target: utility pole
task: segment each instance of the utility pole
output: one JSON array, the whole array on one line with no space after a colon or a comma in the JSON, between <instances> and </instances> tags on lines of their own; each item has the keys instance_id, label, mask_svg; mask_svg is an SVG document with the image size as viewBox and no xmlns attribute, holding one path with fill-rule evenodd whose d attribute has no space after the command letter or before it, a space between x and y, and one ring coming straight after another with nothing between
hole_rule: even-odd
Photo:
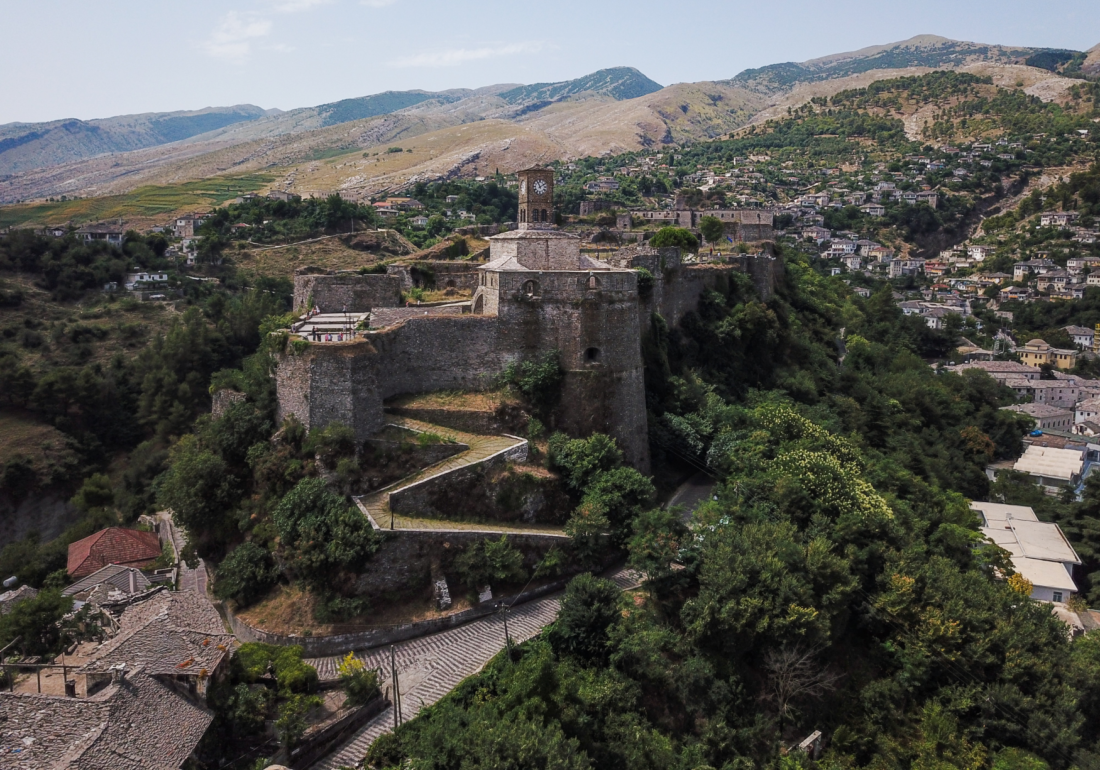
<instances>
[{"instance_id":1,"label":"utility pole","mask_svg":"<svg viewBox=\"0 0 1100 770\"><path fill-rule=\"evenodd\" d=\"M395 662L395 655L394 646L390 645L391 680L393 688L393 693L392 704L394 719L394 729L395 731L403 719L401 711L401 700L398 675Z\"/></svg>"},{"instance_id":2,"label":"utility pole","mask_svg":"<svg viewBox=\"0 0 1100 770\"><path fill-rule=\"evenodd\" d=\"M506 604L503 601L498 604L498 609L503 616L507 650L509 655L509 661L511 658L511 643L507 620L508 608Z\"/></svg>"}]
</instances>

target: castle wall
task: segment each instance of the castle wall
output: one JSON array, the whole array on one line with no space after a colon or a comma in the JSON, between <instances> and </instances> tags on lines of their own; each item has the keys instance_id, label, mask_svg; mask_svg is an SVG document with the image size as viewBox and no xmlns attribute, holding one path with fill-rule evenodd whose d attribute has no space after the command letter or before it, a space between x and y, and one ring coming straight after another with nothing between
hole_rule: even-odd
<instances>
[{"instance_id":1,"label":"castle wall","mask_svg":"<svg viewBox=\"0 0 1100 770\"><path fill-rule=\"evenodd\" d=\"M349 312L366 312L376 307L396 307L400 305L401 279L392 275L344 273L333 275L322 275L316 274L296 275L294 281L294 310L299 313L309 310L314 306L319 307L322 313L339 313L346 307Z\"/></svg>"},{"instance_id":2,"label":"castle wall","mask_svg":"<svg viewBox=\"0 0 1100 770\"><path fill-rule=\"evenodd\" d=\"M406 264L404 263L387 265L387 275L399 277L403 291L418 287L442 290L452 288L461 291L474 291L478 285L479 276L478 265L467 261L430 261ZM431 274L425 281L425 273Z\"/></svg>"},{"instance_id":3,"label":"castle wall","mask_svg":"<svg viewBox=\"0 0 1100 770\"><path fill-rule=\"evenodd\" d=\"M707 265L684 266L662 273L655 287L654 295L648 308L643 308L646 323L651 312L658 312L670 325L677 326L685 314L696 310L700 298L705 291L718 289L732 270L728 265Z\"/></svg>"},{"instance_id":4,"label":"castle wall","mask_svg":"<svg viewBox=\"0 0 1100 770\"><path fill-rule=\"evenodd\" d=\"M649 469L635 272L595 272L599 288L588 288L589 273L489 273L501 282L499 315L413 317L397 326L351 343L313 344L301 356L283 355L278 368L280 419L293 412L311 430L336 421L353 427L361 441L382 426L382 400L398 395L449 389L474 390L488 388L510 363L557 349L565 371L560 428L578 437L595 432L607 432L621 443L627 462L642 470ZM522 294L523 285L534 276L539 280L538 294L532 298Z\"/></svg>"},{"instance_id":5,"label":"castle wall","mask_svg":"<svg viewBox=\"0 0 1100 770\"><path fill-rule=\"evenodd\" d=\"M301 354L285 353L279 357L276 373L278 396L277 418L280 422L292 414L309 430L322 429L332 422L338 422L352 428L358 438L364 439L380 430L385 424L374 361L374 349L368 341L342 345L312 345Z\"/></svg>"}]
</instances>

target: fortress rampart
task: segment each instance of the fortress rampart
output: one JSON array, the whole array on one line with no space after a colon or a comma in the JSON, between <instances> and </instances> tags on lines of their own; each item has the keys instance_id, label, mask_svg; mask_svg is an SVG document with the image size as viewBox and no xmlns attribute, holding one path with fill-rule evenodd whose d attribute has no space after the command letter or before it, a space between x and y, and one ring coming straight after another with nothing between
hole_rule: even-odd
<instances>
[{"instance_id":1,"label":"fortress rampart","mask_svg":"<svg viewBox=\"0 0 1100 770\"><path fill-rule=\"evenodd\" d=\"M316 307L323 313L338 313L344 310L367 311L376 307L396 307L400 302L402 286L400 277L381 274L371 274L361 275L356 273L308 274L295 275L293 305L295 312L306 312Z\"/></svg>"},{"instance_id":2,"label":"fortress rampart","mask_svg":"<svg viewBox=\"0 0 1100 770\"><path fill-rule=\"evenodd\" d=\"M444 390L479 390L493 386L508 365L555 352L564 373L560 403L552 415L550 427L579 437L604 432L618 440L627 462L646 473L650 464L640 337L654 311L676 326L707 290L724 288L732 270L748 274L763 297L770 297L776 281L776 263L768 243L763 254L734 257L730 263L683 265L678 249L627 248L603 262L581 254L579 238L556 230L543 218L543 209L552 198L552 174L535 169L521 174L521 203L540 216L492 238L488 264L450 263L428 265L437 289L441 278L475 289L472 301L439 307L399 308L401 286L417 279L412 266L388 274L300 274L295 278L295 308L319 307L323 313L370 313L370 331L340 330L306 346L294 345L277 362L278 419L294 414L310 430L335 422L350 426L361 441L383 428L383 402L394 396ZM639 293L639 267L653 274L653 284Z\"/></svg>"}]
</instances>

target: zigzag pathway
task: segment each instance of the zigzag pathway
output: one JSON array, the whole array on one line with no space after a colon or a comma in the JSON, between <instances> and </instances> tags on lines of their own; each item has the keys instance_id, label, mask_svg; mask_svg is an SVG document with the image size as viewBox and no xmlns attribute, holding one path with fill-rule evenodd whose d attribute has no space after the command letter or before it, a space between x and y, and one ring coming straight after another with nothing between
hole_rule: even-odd
<instances>
[{"instance_id":1,"label":"zigzag pathway","mask_svg":"<svg viewBox=\"0 0 1100 770\"><path fill-rule=\"evenodd\" d=\"M394 648L405 721L413 718L421 709L437 702L465 679L479 672L505 645L504 621L500 615L492 615L447 631L397 644ZM393 708L387 708L331 755L313 766L312 770L337 770L342 767L358 767L375 738L393 730ZM560 593L515 607L508 614L508 631L514 642L523 642L535 636L555 619L560 601ZM389 685L389 647L360 652L356 656L370 667L382 671L383 689ZM334 679L341 655L305 661L316 668L321 679ZM633 571L622 568L607 576L625 590L639 585L640 576Z\"/></svg>"},{"instance_id":2,"label":"zigzag pathway","mask_svg":"<svg viewBox=\"0 0 1100 770\"><path fill-rule=\"evenodd\" d=\"M395 530L472 530L489 533L514 533L562 535L561 528L542 525L502 523L471 523L403 515L391 516L389 498L391 494L426 479L446 474L480 462L494 455L522 444L523 439L506 436L493 436L472 434L403 417L391 417L390 424L421 432L430 432L466 445L469 449L419 471L381 490L355 498L355 502L376 529L389 529L391 521Z\"/></svg>"}]
</instances>

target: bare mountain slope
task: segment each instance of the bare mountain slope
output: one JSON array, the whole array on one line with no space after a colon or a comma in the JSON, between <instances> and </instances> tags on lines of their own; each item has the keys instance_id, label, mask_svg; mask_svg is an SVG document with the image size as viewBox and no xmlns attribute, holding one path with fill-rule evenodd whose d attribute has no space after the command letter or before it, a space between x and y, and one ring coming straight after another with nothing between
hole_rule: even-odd
<instances>
[{"instance_id":1,"label":"bare mountain slope","mask_svg":"<svg viewBox=\"0 0 1100 770\"><path fill-rule=\"evenodd\" d=\"M107 153L125 152L175 142L222 128L228 125L258 120L273 113L251 105L238 105L231 107L218 107L194 111L132 115L87 121L70 119L34 124L13 123L0 126L0 176L86 158Z\"/></svg>"},{"instance_id":2,"label":"bare mountain slope","mask_svg":"<svg viewBox=\"0 0 1100 770\"><path fill-rule=\"evenodd\" d=\"M885 78L921 74L936 69L962 69L992 76L998 86L1023 89L1046 100L1059 98L1072 83L1052 70L1023 66L1023 61L1057 60L1065 51L980 44L923 34L905 41L815 59L748 70L727 81L679 84L663 88L633 68L613 68L571 81L528 86L500 85L473 90L389 92L235 122L161 146L68 161L0 177L0 203L55 195L100 195L126 192L144 184L169 184L229 173L272 171L280 176L279 185L306 194L343 190L361 195L406 184L408 180L516 169L533 162L604 154L664 144L680 144L722 136L745 125L785 114L786 107ZM1100 69L1100 46L1074 60ZM377 156L380 148L397 145L415 152ZM913 117L914 131L923 118Z\"/></svg>"},{"instance_id":3,"label":"bare mountain slope","mask_svg":"<svg viewBox=\"0 0 1100 770\"><path fill-rule=\"evenodd\" d=\"M784 63L744 71L732 79L732 84L770 95L789 91L801 84L845 78L877 70L901 70L915 68L956 69L975 63L1020 64L1027 57L1048 49L1030 48L1017 48L953 40L933 35L920 35L901 42L864 48L857 51L837 54L800 63Z\"/></svg>"},{"instance_id":4,"label":"bare mountain slope","mask_svg":"<svg viewBox=\"0 0 1100 770\"><path fill-rule=\"evenodd\" d=\"M1090 76L1100 76L1100 44L1092 48L1087 52L1087 56L1082 66L1082 72Z\"/></svg>"}]
</instances>

